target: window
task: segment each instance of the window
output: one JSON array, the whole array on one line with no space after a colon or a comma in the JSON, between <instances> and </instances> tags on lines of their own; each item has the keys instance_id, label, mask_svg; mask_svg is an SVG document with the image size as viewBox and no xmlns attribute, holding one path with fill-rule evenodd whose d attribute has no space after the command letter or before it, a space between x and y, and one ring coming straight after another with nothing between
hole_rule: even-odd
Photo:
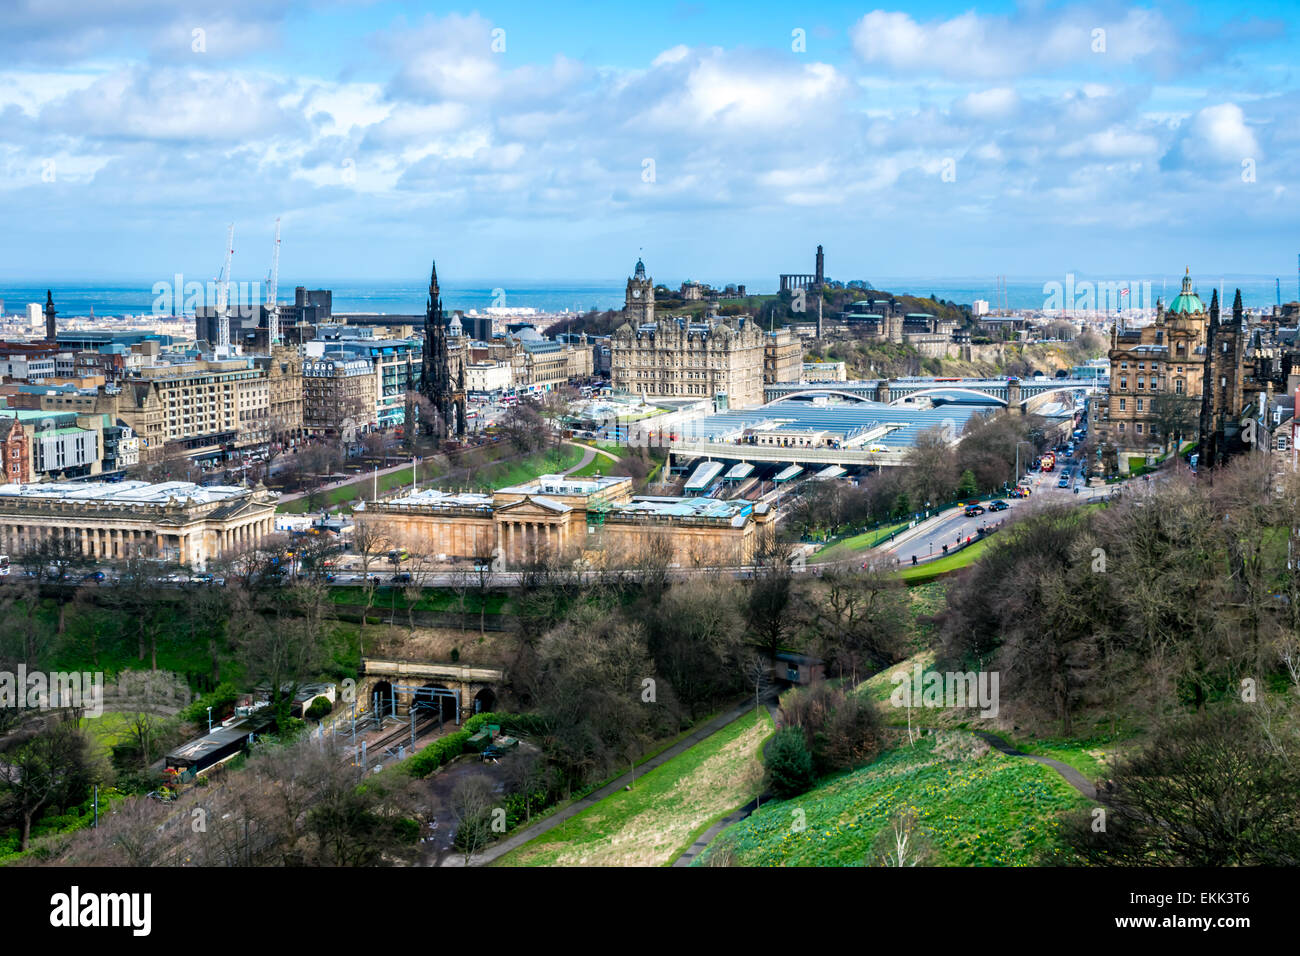
<instances>
[{"instance_id":1,"label":"window","mask_svg":"<svg viewBox=\"0 0 1300 956\"><path fill-rule=\"evenodd\" d=\"M1123 390L1127 390L1128 386L1126 377L1121 377L1120 382L1120 388Z\"/></svg>"},{"instance_id":2,"label":"window","mask_svg":"<svg viewBox=\"0 0 1300 956\"><path fill-rule=\"evenodd\" d=\"M1121 422L1118 425L1118 431L1122 433L1125 431L1125 423Z\"/></svg>"},{"instance_id":3,"label":"window","mask_svg":"<svg viewBox=\"0 0 1300 956\"><path fill-rule=\"evenodd\" d=\"M1180 395L1184 393L1184 382L1181 378L1175 380L1175 392Z\"/></svg>"},{"instance_id":4,"label":"window","mask_svg":"<svg viewBox=\"0 0 1300 956\"><path fill-rule=\"evenodd\" d=\"M1136 423L1136 432L1140 435L1143 431L1143 423Z\"/></svg>"},{"instance_id":5,"label":"window","mask_svg":"<svg viewBox=\"0 0 1300 956\"><path fill-rule=\"evenodd\" d=\"M1144 410L1144 400L1140 398L1136 402L1136 409L1139 413Z\"/></svg>"}]
</instances>

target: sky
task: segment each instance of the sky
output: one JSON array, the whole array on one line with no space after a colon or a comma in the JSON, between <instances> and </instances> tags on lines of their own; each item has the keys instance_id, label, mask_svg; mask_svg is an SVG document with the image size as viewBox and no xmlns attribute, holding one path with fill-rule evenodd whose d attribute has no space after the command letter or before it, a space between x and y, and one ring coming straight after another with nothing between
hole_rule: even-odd
<instances>
[{"instance_id":1,"label":"sky","mask_svg":"<svg viewBox=\"0 0 1300 956\"><path fill-rule=\"evenodd\" d=\"M502 3L471 6L372 0L4 0L0 5L0 278L13 282L212 279L223 263L227 225L235 224L234 279L262 279L269 267L275 218L282 224L281 275L358 280L423 278L436 257L441 277L557 280L629 276L639 254L656 281L725 281L812 270L815 245L825 244L827 275L844 281L882 276L996 276L1235 274L1294 277L1300 245L1300 3L942 3L925 0L889 7L842 3Z\"/></svg>"}]
</instances>

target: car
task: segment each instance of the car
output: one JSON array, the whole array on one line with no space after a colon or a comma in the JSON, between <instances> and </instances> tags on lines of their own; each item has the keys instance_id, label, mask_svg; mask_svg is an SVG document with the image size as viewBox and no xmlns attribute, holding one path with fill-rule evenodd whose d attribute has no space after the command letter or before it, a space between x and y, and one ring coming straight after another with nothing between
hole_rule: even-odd
<instances>
[{"instance_id":1,"label":"car","mask_svg":"<svg viewBox=\"0 0 1300 956\"><path fill-rule=\"evenodd\" d=\"M985 513L985 508L978 504L965 507L965 517L973 517L981 515Z\"/></svg>"},{"instance_id":2,"label":"car","mask_svg":"<svg viewBox=\"0 0 1300 956\"><path fill-rule=\"evenodd\" d=\"M392 579L392 583L399 584L404 584L412 582L412 575L406 571L393 575Z\"/></svg>"},{"instance_id":3,"label":"car","mask_svg":"<svg viewBox=\"0 0 1300 956\"><path fill-rule=\"evenodd\" d=\"M1058 482L1058 487L1063 488L1068 487L1070 483L1070 479L1068 475L1062 473L1062 475Z\"/></svg>"},{"instance_id":4,"label":"car","mask_svg":"<svg viewBox=\"0 0 1300 956\"><path fill-rule=\"evenodd\" d=\"M1004 500L999 499L990 503L988 510L994 512L998 512L1006 510L1011 506Z\"/></svg>"},{"instance_id":5,"label":"car","mask_svg":"<svg viewBox=\"0 0 1300 956\"><path fill-rule=\"evenodd\" d=\"M86 574L81 578L82 582L88 582L101 583L106 580L106 574L101 570L97 570Z\"/></svg>"}]
</instances>

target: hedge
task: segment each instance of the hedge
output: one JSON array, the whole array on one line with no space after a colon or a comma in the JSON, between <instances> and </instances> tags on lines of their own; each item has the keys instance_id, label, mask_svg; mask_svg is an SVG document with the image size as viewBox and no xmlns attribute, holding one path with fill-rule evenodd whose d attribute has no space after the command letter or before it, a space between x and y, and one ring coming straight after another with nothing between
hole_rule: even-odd
<instances>
[{"instance_id":1,"label":"hedge","mask_svg":"<svg viewBox=\"0 0 1300 956\"><path fill-rule=\"evenodd\" d=\"M207 720L207 707L212 707L214 720L223 717L223 708L234 705L239 696L239 690L232 684L224 681L211 692L201 697L180 711L178 716L181 721L189 723L196 723Z\"/></svg>"},{"instance_id":2,"label":"hedge","mask_svg":"<svg viewBox=\"0 0 1300 956\"><path fill-rule=\"evenodd\" d=\"M544 722L540 716L535 714L513 714L502 712L484 712L471 716L461 725L472 734L477 733L487 724L499 725L503 731L517 735L532 736L540 736L545 734L546 730Z\"/></svg>"},{"instance_id":3,"label":"hedge","mask_svg":"<svg viewBox=\"0 0 1300 956\"><path fill-rule=\"evenodd\" d=\"M411 776L418 779L426 777L441 766L463 753L465 744L472 735L470 731L463 729L438 739L407 760L403 765L406 772Z\"/></svg>"}]
</instances>

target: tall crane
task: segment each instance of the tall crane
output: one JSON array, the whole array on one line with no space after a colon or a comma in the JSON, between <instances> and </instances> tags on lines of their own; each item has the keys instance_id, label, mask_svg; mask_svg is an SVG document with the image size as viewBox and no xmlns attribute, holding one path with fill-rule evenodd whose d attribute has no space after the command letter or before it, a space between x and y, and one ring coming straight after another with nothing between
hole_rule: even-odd
<instances>
[{"instance_id":1,"label":"tall crane","mask_svg":"<svg viewBox=\"0 0 1300 956\"><path fill-rule=\"evenodd\" d=\"M277 302L278 282L278 264L281 240L280 235L280 217L275 219L275 236L271 269L268 275L266 297L266 305L268 329L268 341L271 346L279 343L278 308Z\"/></svg>"},{"instance_id":2,"label":"tall crane","mask_svg":"<svg viewBox=\"0 0 1300 956\"><path fill-rule=\"evenodd\" d=\"M233 237L234 227L233 223L229 225L224 266L218 279L217 300L218 326L218 339L217 346L220 351L224 352L229 350L230 342L230 331L228 306L231 275L231 264L233 253Z\"/></svg>"}]
</instances>

